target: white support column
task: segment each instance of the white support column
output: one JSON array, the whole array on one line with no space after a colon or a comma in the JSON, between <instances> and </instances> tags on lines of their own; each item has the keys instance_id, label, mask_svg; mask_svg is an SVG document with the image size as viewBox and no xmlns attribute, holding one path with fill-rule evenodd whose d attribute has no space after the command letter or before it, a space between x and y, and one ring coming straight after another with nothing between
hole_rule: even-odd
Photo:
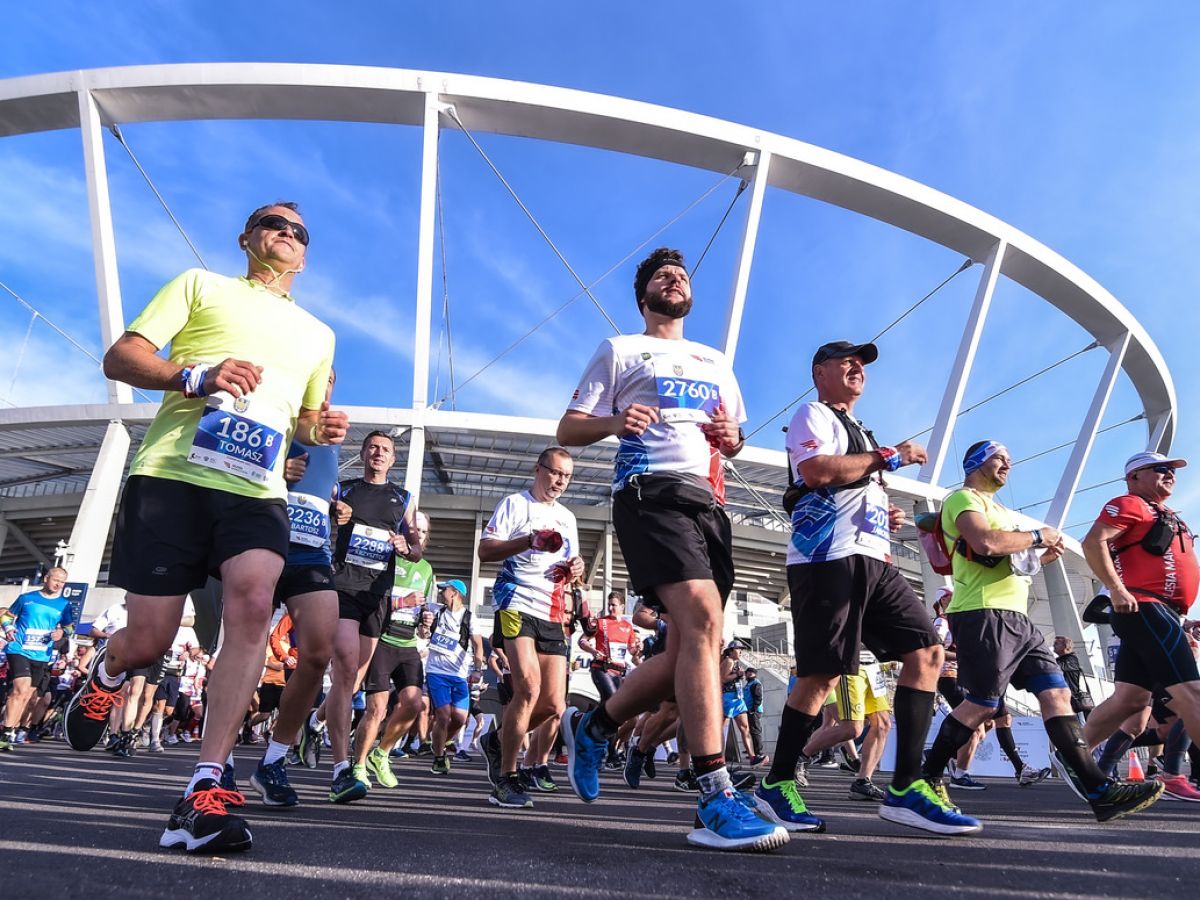
<instances>
[{"instance_id":1,"label":"white support column","mask_svg":"<svg viewBox=\"0 0 1200 900\"><path fill-rule=\"evenodd\" d=\"M1106 345L1110 352L1109 360L1094 394L1092 402L1082 424L1070 457L1065 467L1045 520L1048 524L1061 529L1065 523L1072 499L1092 449L1099 426L1120 374L1125 354L1131 340L1131 334L1127 332Z\"/></svg>"},{"instance_id":2,"label":"white support column","mask_svg":"<svg viewBox=\"0 0 1200 900\"><path fill-rule=\"evenodd\" d=\"M471 566L469 590L470 594L468 607L473 610L473 615L478 616L480 607L483 601L484 593L483 587L480 583L480 563L478 551L482 533L484 519L482 512L476 512L473 529L473 540L471 556Z\"/></svg>"},{"instance_id":3,"label":"white support column","mask_svg":"<svg viewBox=\"0 0 1200 900\"><path fill-rule=\"evenodd\" d=\"M760 150L757 154L757 159L750 186L750 195L735 273L723 344L724 353L732 366L737 347L748 285L761 216L764 195L767 184L772 156L768 151Z\"/></svg>"},{"instance_id":4,"label":"white support column","mask_svg":"<svg viewBox=\"0 0 1200 900\"><path fill-rule=\"evenodd\" d=\"M1061 559L1045 567L1043 573L1052 619L1056 634L1068 637L1077 645L1084 646L1083 626L1073 595L1065 565ZM1104 674L1095 671L1090 658L1086 653L1078 654L1084 674L1090 676L1098 676Z\"/></svg>"},{"instance_id":5,"label":"white support column","mask_svg":"<svg viewBox=\"0 0 1200 900\"><path fill-rule=\"evenodd\" d=\"M586 575L586 586L590 590L597 575L607 559L611 544L608 539L611 528L611 523L606 523L605 528L597 538L595 551Z\"/></svg>"},{"instance_id":6,"label":"white support column","mask_svg":"<svg viewBox=\"0 0 1200 900\"><path fill-rule=\"evenodd\" d=\"M103 141L103 129L96 104L89 90L83 86L78 92L78 97L86 179L92 234L102 348L107 350L124 331L124 319ZM107 385L109 403L132 403L132 391L128 385L110 380Z\"/></svg>"},{"instance_id":7,"label":"white support column","mask_svg":"<svg viewBox=\"0 0 1200 900\"><path fill-rule=\"evenodd\" d=\"M445 106L435 93L426 93L423 134L417 252L416 306L413 353L413 422L406 470L405 487L412 494L414 502L419 502L424 460L425 436L424 414L428 401L431 319L437 194L439 117Z\"/></svg>"},{"instance_id":8,"label":"white support column","mask_svg":"<svg viewBox=\"0 0 1200 900\"><path fill-rule=\"evenodd\" d=\"M122 422L114 420L109 423L81 503L69 541L70 558L67 566L71 581L85 583L94 587L100 569L117 502L131 440L128 431Z\"/></svg>"},{"instance_id":9,"label":"white support column","mask_svg":"<svg viewBox=\"0 0 1200 900\"><path fill-rule=\"evenodd\" d=\"M920 480L934 484L938 483L968 380L997 282L1007 244L1001 239L989 253L972 308L967 321L954 364L928 445L928 459L919 474Z\"/></svg>"},{"instance_id":10,"label":"white support column","mask_svg":"<svg viewBox=\"0 0 1200 900\"><path fill-rule=\"evenodd\" d=\"M603 590L605 601L609 594L613 589L613 568L612 564L613 552L613 530L611 522L606 524L604 536L604 567Z\"/></svg>"},{"instance_id":11,"label":"white support column","mask_svg":"<svg viewBox=\"0 0 1200 900\"><path fill-rule=\"evenodd\" d=\"M1171 422L1173 415L1169 409L1153 417L1150 423L1150 437L1147 445L1149 449L1166 454L1169 453L1169 447L1164 447L1166 431Z\"/></svg>"}]
</instances>

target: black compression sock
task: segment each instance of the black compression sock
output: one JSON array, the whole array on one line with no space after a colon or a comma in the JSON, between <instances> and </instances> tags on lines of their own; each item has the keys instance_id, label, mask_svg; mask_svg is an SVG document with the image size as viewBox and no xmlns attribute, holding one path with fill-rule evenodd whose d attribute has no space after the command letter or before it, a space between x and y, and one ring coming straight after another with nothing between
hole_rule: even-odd
<instances>
[{"instance_id":1,"label":"black compression sock","mask_svg":"<svg viewBox=\"0 0 1200 900\"><path fill-rule=\"evenodd\" d=\"M818 727L819 717L806 714L786 704L781 717L779 736L776 743L775 756L765 782L772 783L793 779L796 766L802 754L803 748Z\"/></svg>"},{"instance_id":2,"label":"black compression sock","mask_svg":"<svg viewBox=\"0 0 1200 900\"><path fill-rule=\"evenodd\" d=\"M998 743L1014 768L1015 774L1019 776L1024 767L1024 762L1019 753L1011 727L1005 726L998 726L994 729Z\"/></svg>"},{"instance_id":3,"label":"black compression sock","mask_svg":"<svg viewBox=\"0 0 1200 900\"><path fill-rule=\"evenodd\" d=\"M1074 714L1060 716L1046 720L1044 725L1052 743L1089 792L1094 790L1110 778L1098 767L1083 738L1080 723Z\"/></svg>"},{"instance_id":4,"label":"black compression sock","mask_svg":"<svg viewBox=\"0 0 1200 900\"><path fill-rule=\"evenodd\" d=\"M964 724L951 714L944 718L937 735L925 758L922 773L928 782L941 779L948 761L955 757L961 748L968 744L976 730Z\"/></svg>"},{"instance_id":5,"label":"black compression sock","mask_svg":"<svg viewBox=\"0 0 1200 900\"><path fill-rule=\"evenodd\" d=\"M903 790L914 781L921 777L921 759L924 742L932 720L935 696L933 691L923 691L902 685L897 688L894 699L894 713L896 724L896 758L892 784L897 790Z\"/></svg>"},{"instance_id":6,"label":"black compression sock","mask_svg":"<svg viewBox=\"0 0 1200 900\"><path fill-rule=\"evenodd\" d=\"M1117 730L1104 745L1097 763L1098 768L1107 776L1112 777L1114 773L1119 760L1123 758L1133 744L1133 737L1121 730Z\"/></svg>"}]
</instances>

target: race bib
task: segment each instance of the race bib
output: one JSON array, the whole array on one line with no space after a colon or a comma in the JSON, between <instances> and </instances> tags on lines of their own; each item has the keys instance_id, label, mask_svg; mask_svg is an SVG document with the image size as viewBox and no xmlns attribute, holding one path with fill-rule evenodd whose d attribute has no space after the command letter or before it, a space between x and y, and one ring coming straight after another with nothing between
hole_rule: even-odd
<instances>
[{"instance_id":1,"label":"race bib","mask_svg":"<svg viewBox=\"0 0 1200 900\"><path fill-rule=\"evenodd\" d=\"M610 648L610 657L613 662L624 665L627 661L629 649L627 645L623 644Z\"/></svg>"},{"instance_id":2,"label":"race bib","mask_svg":"<svg viewBox=\"0 0 1200 900\"><path fill-rule=\"evenodd\" d=\"M45 650L50 644L50 631L45 629L27 629L21 643L22 648L26 650L35 651Z\"/></svg>"},{"instance_id":3,"label":"race bib","mask_svg":"<svg viewBox=\"0 0 1200 900\"><path fill-rule=\"evenodd\" d=\"M461 649L458 639L453 636L441 633L434 633L429 640L431 644L443 650L452 652Z\"/></svg>"},{"instance_id":4,"label":"race bib","mask_svg":"<svg viewBox=\"0 0 1200 900\"><path fill-rule=\"evenodd\" d=\"M324 547L328 542L330 527L328 511L329 503L313 495L295 492L288 492L287 507L291 530L290 538L291 542L311 547Z\"/></svg>"},{"instance_id":5,"label":"race bib","mask_svg":"<svg viewBox=\"0 0 1200 900\"><path fill-rule=\"evenodd\" d=\"M881 698L886 696L887 692L887 686L885 677L881 666L877 664L873 664L863 667L860 671L872 693L877 698Z\"/></svg>"},{"instance_id":6,"label":"race bib","mask_svg":"<svg viewBox=\"0 0 1200 900\"><path fill-rule=\"evenodd\" d=\"M188 458L190 462L266 485L273 477L275 464L281 449L287 447L283 437L288 427L282 414L265 403L255 403L253 394L237 398L224 391L219 391L208 398L205 410L198 424Z\"/></svg>"},{"instance_id":7,"label":"race bib","mask_svg":"<svg viewBox=\"0 0 1200 900\"><path fill-rule=\"evenodd\" d=\"M886 491L873 478L867 485L863 495L863 507L855 524L859 531L858 540L860 544L880 548L886 553L890 545L889 503Z\"/></svg>"},{"instance_id":8,"label":"race bib","mask_svg":"<svg viewBox=\"0 0 1200 900\"><path fill-rule=\"evenodd\" d=\"M387 530L356 523L353 527L344 562L375 571L384 571L392 555L393 549Z\"/></svg>"},{"instance_id":9,"label":"race bib","mask_svg":"<svg viewBox=\"0 0 1200 900\"><path fill-rule=\"evenodd\" d=\"M690 422L709 423L720 402L720 390L716 381L706 380L705 375L711 376L710 367L689 359L688 363L656 358L654 362L654 370L661 422L669 423Z\"/></svg>"}]
</instances>

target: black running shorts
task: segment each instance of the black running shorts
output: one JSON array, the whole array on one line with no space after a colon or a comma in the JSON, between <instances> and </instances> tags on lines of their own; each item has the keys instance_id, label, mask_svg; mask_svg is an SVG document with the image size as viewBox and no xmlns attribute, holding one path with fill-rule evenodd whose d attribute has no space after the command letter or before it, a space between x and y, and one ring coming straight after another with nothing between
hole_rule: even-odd
<instances>
[{"instance_id":1,"label":"black running shorts","mask_svg":"<svg viewBox=\"0 0 1200 900\"><path fill-rule=\"evenodd\" d=\"M979 609L951 613L947 616L958 652L958 682L967 700L977 704L997 708L1002 704L1008 684L1036 695L1047 689L1067 688L1067 684L1055 657L1047 646L1039 629L1022 612L994 609Z\"/></svg>"},{"instance_id":2,"label":"black running shorts","mask_svg":"<svg viewBox=\"0 0 1200 900\"><path fill-rule=\"evenodd\" d=\"M375 594L368 590L338 590L339 619L358 621L360 636L378 639L382 633L385 614L385 598Z\"/></svg>"},{"instance_id":3,"label":"black running shorts","mask_svg":"<svg viewBox=\"0 0 1200 900\"><path fill-rule=\"evenodd\" d=\"M639 498L636 488L626 487L613 497L613 523L627 568L631 589L649 605L662 608L655 591L655 586L693 580L709 580L715 582L722 600L726 601L734 582L731 523L723 508L719 506L708 512L685 513Z\"/></svg>"},{"instance_id":4,"label":"black running shorts","mask_svg":"<svg viewBox=\"0 0 1200 900\"><path fill-rule=\"evenodd\" d=\"M33 660L21 654L13 652L8 654L8 682L10 686L18 678L29 678L33 688L38 688L47 670L48 662Z\"/></svg>"},{"instance_id":5,"label":"black running shorts","mask_svg":"<svg viewBox=\"0 0 1200 900\"><path fill-rule=\"evenodd\" d=\"M128 478L119 507L108 583L138 594L153 596L182 596L205 585L210 574L219 577L220 566L229 559L251 549L267 549L280 556L280 566L287 557L290 527L284 500L251 498L171 479L137 475Z\"/></svg>"},{"instance_id":6,"label":"black running shorts","mask_svg":"<svg viewBox=\"0 0 1200 900\"><path fill-rule=\"evenodd\" d=\"M562 624L540 619L523 612L507 609L496 612L498 627L507 647L508 642L520 637L533 638L537 654L568 657L568 648Z\"/></svg>"},{"instance_id":7,"label":"black running shorts","mask_svg":"<svg viewBox=\"0 0 1200 900\"><path fill-rule=\"evenodd\" d=\"M263 683L258 687L259 705L259 713L268 714L273 712L279 708L279 703L284 689L284 685L280 685L267 683Z\"/></svg>"},{"instance_id":8,"label":"black running shorts","mask_svg":"<svg viewBox=\"0 0 1200 900\"><path fill-rule=\"evenodd\" d=\"M332 568L328 565L285 565L275 590L274 603L276 607L282 606L295 597L318 592L335 590Z\"/></svg>"},{"instance_id":9,"label":"black running shorts","mask_svg":"<svg viewBox=\"0 0 1200 900\"><path fill-rule=\"evenodd\" d=\"M858 674L860 645L866 647L881 661L898 660L907 653L941 643L924 608L911 587L896 567L883 561L860 555L854 555L843 559L788 565L787 570L796 645L797 676Z\"/></svg>"},{"instance_id":10,"label":"black running shorts","mask_svg":"<svg viewBox=\"0 0 1200 900\"><path fill-rule=\"evenodd\" d=\"M1112 613L1110 621L1113 631L1122 640L1115 665L1114 680L1152 690L1157 683L1168 688L1177 684L1200 680L1197 664L1181 627L1179 614L1171 607L1161 602L1147 602L1139 597L1138 611L1131 613Z\"/></svg>"},{"instance_id":11,"label":"black running shorts","mask_svg":"<svg viewBox=\"0 0 1200 900\"><path fill-rule=\"evenodd\" d=\"M133 670L129 674L130 678L137 677L141 677L145 679L145 683L151 685L156 686L161 683L164 672L164 665L161 658L153 664L149 666Z\"/></svg>"},{"instance_id":12,"label":"black running shorts","mask_svg":"<svg viewBox=\"0 0 1200 900\"><path fill-rule=\"evenodd\" d=\"M177 674L164 674L162 681L159 684L154 696L155 701L165 701L166 708L174 709L178 701L180 694L180 676Z\"/></svg>"},{"instance_id":13,"label":"black running shorts","mask_svg":"<svg viewBox=\"0 0 1200 900\"><path fill-rule=\"evenodd\" d=\"M418 649L414 647L400 647L390 644L386 641L381 641L377 645L363 683L363 690L368 694L391 691L393 685L397 691L410 687L420 688L424 682L423 666Z\"/></svg>"}]
</instances>

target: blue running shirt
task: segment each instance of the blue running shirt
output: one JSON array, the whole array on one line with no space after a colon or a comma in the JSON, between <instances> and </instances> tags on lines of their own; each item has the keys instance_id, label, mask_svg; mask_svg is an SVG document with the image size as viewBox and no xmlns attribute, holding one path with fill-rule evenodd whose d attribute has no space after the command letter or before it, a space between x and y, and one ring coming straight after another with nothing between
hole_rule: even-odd
<instances>
[{"instance_id":1,"label":"blue running shirt","mask_svg":"<svg viewBox=\"0 0 1200 900\"><path fill-rule=\"evenodd\" d=\"M9 613L15 617L13 625L16 634L6 647L6 654L19 654L33 661L50 662L52 647L51 632L58 627L69 625L73 619L69 601L61 597L47 598L39 590L21 594L9 608Z\"/></svg>"}]
</instances>

